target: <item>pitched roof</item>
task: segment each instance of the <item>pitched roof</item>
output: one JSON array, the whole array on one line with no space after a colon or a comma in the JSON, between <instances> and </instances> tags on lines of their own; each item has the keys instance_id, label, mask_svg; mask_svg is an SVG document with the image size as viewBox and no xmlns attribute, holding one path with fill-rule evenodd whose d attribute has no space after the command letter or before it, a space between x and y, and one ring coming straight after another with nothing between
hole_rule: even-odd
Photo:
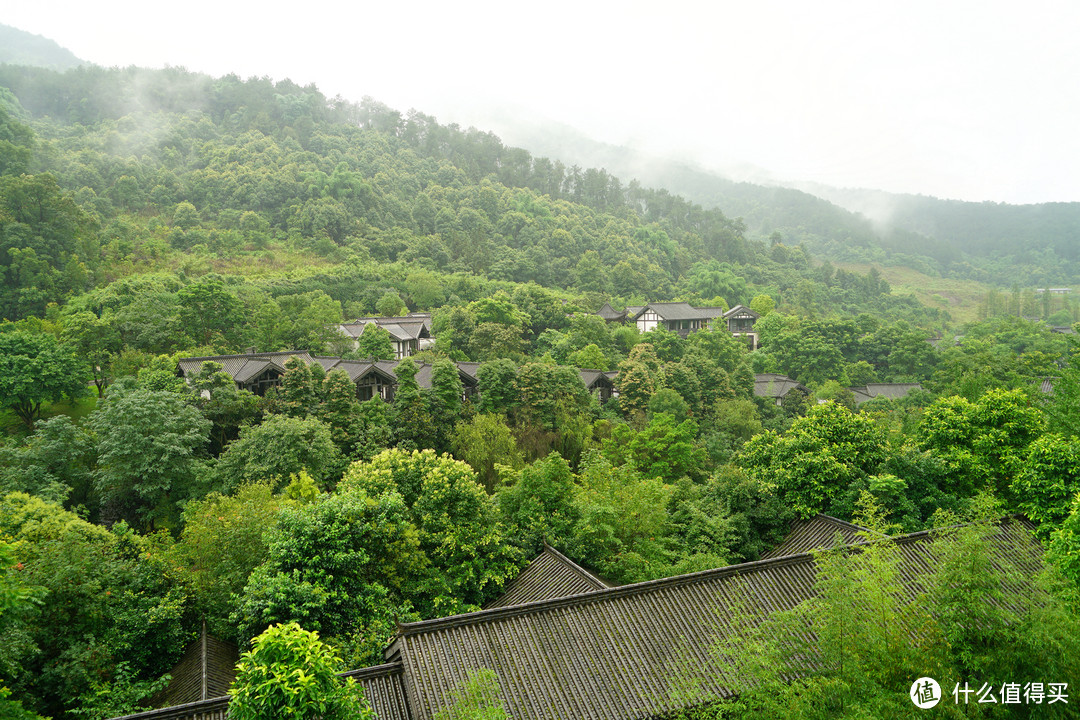
<instances>
[{"instance_id":1,"label":"pitched roof","mask_svg":"<svg viewBox=\"0 0 1080 720\"><path fill-rule=\"evenodd\" d=\"M484 609L504 607L537 601L563 597L605 588L609 586L545 543L542 552L508 584L504 592L500 597L486 605Z\"/></svg>"},{"instance_id":2,"label":"pitched roof","mask_svg":"<svg viewBox=\"0 0 1080 720\"><path fill-rule=\"evenodd\" d=\"M579 369L579 375L583 383L587 389L592 389L602 378L604 384L611 384L612 380L609 376L607 372L594 369Z\"/></svg>"},{"instance_id":3,"label":"pitched roof","mask_svg":"<svg viewBox=\"0 0 1080 720\"><path fill-rule=\"evenodd\" d=\"M411 720L405 696L402 674L403 668L400 661L341 673L343 677L352 678L363 688L365 698L379 720Z\"/></svg>"},{"instance_id":4,"label":"pitched roof","mask_svg":"<svg viewBox=\"0 0 1080 720\"><path fill-rule=\"evenodd\" d=\"M834 546L837 532L842 536L841 544L853 544L861 539L860 533L869 533L869 529L826 515L820 514L810 519L798 519L792 522L788 534L776 548L762 555L762 559L767 559L805 553Z\"/></svg>"},{"instance_id":5,"label":"pitched roof","mask_svg":"<svg viewBox=\"0 0 1080 720\"><path fill-rule=\"evenodd\" d=\"M922 390L921 383L868 383L867 385L850 387L857 405L874 398L881 397L892 399L900 399L906 397L912 390Z\"/></svg>"},{"instance_id":6,"label":"pitched roof","mask_svg":"<svg viewBox=\"0 0 1080 720\"><path fill-rule=\"evenodd\" d=\"M656 717L681 709L687 668L692 668L703 692L712 697L732 696L730 669L716 662L709 648L721 632L759 622L774 612L792 608L815 593L815 556L803 553L576 595L525 603L399 626L399 635L386 651L389 663L346 673L362 685L373 708L382 720L429 720L448 703L472 670L491 669L500 681L500 699L509 716L518 720L577 718L604 720ZM992 537L998 557L1007 557L1032 572L1042 550L1031 534L1032 524L1022 520L1007 520L998 525ZM925 531L893 538L900 555L899 578L913 594L931 565L930 533ZM218 699L129 716L127 720L216 720L222 717L229 698Z\"/></svg>"},{"instance_id":7,"label":"pitched roof","mask_svg":"<svg viewBox=\"0 0 1080 720\"><path fill-rule=\"evenodd\" d=\"M868 383L866 386L868 394L872 397L885 397L895 399L906 397L912 390L922 390L921 383Z\"/></svg>"},{"instance_id":8,"label":"pitched roof","mask_svg":"<svg viewBox=\"0 0 1080 720\"><path fill-rule=\"evenodd\" d=\"M722 308L714 307L695 308L684 302L672 302L670 303L651 303L639 309L633 315L634 320L647 309L654 311L661 319L670 321L683 320L707 320L722 316L724 312Z\"/></svg>"},{"instance_id":9,"label":"pitched roof","mask_svg":"<svg viewBox=\"0 0 1080 720\"><path fill-rule=\"evenodd\" d=\"M760 315L746 306L739 304L722 314L724 318L728 318L736 316L743 317L751 317L755 319L759 318Z\"/></svg>"},{"instance_id":10,"label":"pitched roof","mask_svg":"<svg viewBox=\"0 0 1080 720\"><path fill-rule=\"evenodd\" d=\"M170 671L171 679L166 688L152 697L150 701L153 705L164 707L222 697L227 694L235 676L235 667L239 657L238 649L234 644L220 640L208 634L204 622L199 638L190 644L180 662Z\"/></svg>"},{"instance_id":11,"label":"pitched roof","mask_svg":"<svg viewBox=\"0 0 1080 720\"><path fill-rule=\"evenodd\" d=\"M432 385L433 365L428 363L417 363L419 369L415 377L418 384L422 389L430 389ZM462 382L465 387L474 387L477 383L477 379L474 372L470 373L467 369L463 369L459 364L455 363L458 367L458 373Z\"/></svg>"},{"instance_id":12,"label":"pitched roof","mask_svg":"<svg viewBox=\"0 0 1080 720\"><path fill-rule=\"evenodd\" d=\"M216 362L222 365L225 372L235 378L240 374L246 377L251 377L246 367L249 363L272 363L283 371L285 363L292 357L298 357L308 363L312 363L312 358L306 351L286 351L209 356L182 358L178 361L178 369L180 374L186 376L198 373L205 362L210 361ZM259 369L265 369L266 365L262 364Z\"/></svg>"},{"instance_id":13,"label":"pitched roof","mask_svg":"<svg viewBox=\"0 0 1080 720\"><path fill-rule=\"evenodd\" d=\"M332 370L342 370L347 373L351 381L355 382L371 373L382 376L387 382L393 383L397 381L394 372L397 362L393 361L357 360L346 360L339 357L325 356L314 356L313 361L319 363L328 373Z\"/></svg>"},{"instance_id":14,"label":"pitched roof","mask_svg":"<svg viewBox=\"0 0 1080 720\"><path fill-rule=\"evenodd\" d=\"M811 554L799 554L565 597L403 625L385 655L402 663L408 703L413 720L429 720L451 701L452 694L472 670L492 669L500 680L500 698L509 716L518 719L589 718L596 720L655 717L680 709L678 695L683 668L695 667L704 692L715 697L731 697L731 679L712 657L708 649L730 613L740 612L740 621L759 622L772 613L791 608L814 593L815 561ZM913 593L930 564L927 531L895 538L901 557L900 576ZM1013 521L1000 526L995 535L1002 552L1022 562L1034 560L1040 552L1026 524ZM744 598L737 610L732 599Z\"/></svg>"},{"instance_id":15,"label":"pitched roof","mask_svg":"<svg viewBox=\"0 0 1080 720\"><path fill-rule=\"evenodd\" d=\"M754 395L760 397L783 398L794 389L798 389L804 392L808 392L807 388L799 382L784 375L772 373L755 374Z\"/></svg>"},{"instance_id":16,"label":"pitched roof","mask_svg":"<svg viewBox=\"0 0 1080 720\"><path fill-rule=\"evenodd\" d=\"M460 371L475 379L477 378L477 372L480 365L480 362L464 361L458 361L456 363Z\"/></svg>"},{"instance_id":17,"label":"pitched roof","mask_svg":"<svg viewBox=\"0 0 1080 720\"><path fill-rule=\"evenodd\" d=\"M614 310L610 304L605 303L596 314L603 319L611 321L623 319L627 316L627 311L619 312Z\"/></svg>"}]
</instances>

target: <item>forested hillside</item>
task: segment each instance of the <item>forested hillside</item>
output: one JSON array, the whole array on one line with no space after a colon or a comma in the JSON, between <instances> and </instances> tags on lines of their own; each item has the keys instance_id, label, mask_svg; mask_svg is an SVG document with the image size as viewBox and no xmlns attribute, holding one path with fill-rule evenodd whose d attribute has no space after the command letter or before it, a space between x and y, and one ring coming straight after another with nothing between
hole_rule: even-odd
<instances>
[{"instance_id":1,"label":"forested hillside","mask_svg":"<svg viewBox=\"0 0 1080 720\"><path fill-rule=\"evenodd\" d=\"M620 178L636 178L648 186L664 188L707 208L715 208L743 221L749 238L767 239L775 233L789 244L803 244L816 256L835 262L869 262L910 267L933 275L975 280L1000 287L1073 286L1080 275L1080 203L1047 203L1023 206L989 202L979 203L803 183L791 187L778 180L735 181L690 161L678 161L650 156L632 149L595 142L568 128L537 126L515 120L501 121L518 143L543 154L606 168ZM723 148L726 139L717 138L717 144ZM752 176L764 173L742 170Z\"/></svg>"},{"instance_id":2,"label":"forested hillside","mask_svg":"<svg viewBox=\"0 0 1080 720\"><path fill-rule=\"evenodd\" d=\"M987 603L1001 611L977 638L933 627L935 662L959 678L1016 667L1016 627L1041 627L1046 672L1074 672L1075 594L1080 588L1080 382L1075 335L1064 331L1080 310L1070 297L1045 298L1040 312L1061 328L1026 318L1027 294L989 305L985 321L955 328L946 313L893 293L875 270L860 275L815 262L805 247L756 238L728 215L593 168L569 167L504 145L494 135L392 110L370 99L357 104L284 81L207 77L180 70L78 68L67 73L5 65L0 75L0 387L4 432L0 449L0 715L105 718L146 707L205 620L212 633L245 649L272 624L295 622L318 633L351 668L377 663L399 623L475 610L494 599L546 542L614 585L757 560L779 543L792 520L822 513L870 522L882 532L918 530L976 516L1022 513L1036 523L1054 575L1018 602L998 603L996 586L965 575L962 591L938 599L953 618ZM293 358L274 387L254 395L220 356L179 377L180 359L286 350L357 361L393 359L390 335L365 329L356 348L337 326L354 318L430 311L433 346L392 367L393 399L364 395L347 371ZM761 348L752 352L722 324L686 334L603 320L596 311L668 300L753 310ZM614 373L615 398L589 390L579 368ZM903 382L903 391L858 404L853 389ZM882 671L872 692L906 692L912 678ZM767 373L783 374L787 396L771 396ZM828 686L834 667L814 669Z\"/></svg>"}]
</instances>

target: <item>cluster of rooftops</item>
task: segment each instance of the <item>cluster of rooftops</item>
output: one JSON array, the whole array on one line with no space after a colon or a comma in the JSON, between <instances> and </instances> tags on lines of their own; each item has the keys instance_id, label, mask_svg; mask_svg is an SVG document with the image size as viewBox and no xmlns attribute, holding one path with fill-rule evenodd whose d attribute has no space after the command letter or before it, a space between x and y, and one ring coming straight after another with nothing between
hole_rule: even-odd
<instances>
[{"instance_id":1,"label":"cluster of rooftops","mask_svg":"<svg viewBox=\"0 0 1080 720\"><path fill-rule=\"evenodd\" d=\"M344 673L360 685L379 720L429 720L453 701L454 694L475 670L492 670L499 680L499 698L509 716L517 719L592 718L606 720L664 717L687 706L684 690L689 668L705 699L732 698L737 680L710 649L721 636L763 621L772 613L791 608L813 595L816 572L813 550L838 545L854 548L875 538L872 532L835 518L822 515L793 523L784 541L761 560L614 588L546 544L540 554L507 585L503 594L480 611L398 626L397 635L385 650L383 664ZM234 654L225 651L204 633L173 672L173 682L158 700L174 706L126 717L130 720L216 720L225 717ZM1035 568L1042 553L1024 519L1008 519L996 526L993 550L1027 570ZM900 574L906 588L914 595L931 565L927 531L892 537L901 557Z\"/></svg>"},{"instance_id":2,"label":"cluster of rooftops","mask_svg":"<svg viewBox=\"0 0 1080 720\"><path fill-rule=\"evenodd\" d=\"M725 322L729 331L735 336L745 338L752 350L757 348L757 334L752 327L760 315L742 305L737 305L729 310L719 307L693 307L684 302L653 303L643 306L629 306L622 312L616 311L606 302L597 315L608 322L634 322L642 333L661 326L686 338L690 332L711 327L718 318ZM395 354L395 359L399 360L431 347L434 343L430 312L414 312L404 316L392 317L364 317L338 326L339 332L355 341L370 327L378 327L389 333Z\"/></svg>"},{"instance_id":3,"label":"cluster of rooftops","mask_svg":"<svg viewBox=\"0 0 1080 720\"><path fill-rule=\"evenodd\" d=\"M313 355L303 351L279 351L264 353L252 352L241 354L195 357L179 359L176 372L180 377L188 378L198 373L206 362L217 362L235 381L238 387L262 396L271 387L279 385L289 359L297 358L310 365L317 364L327 371L342 369L356 386L358 400L365 401L377 396L388 402L393 400L397 384L395 369L401 361L363 360L347 360L340 357ZM772 373L755 374L754 394L780 405L793 390L808 395L810 391L806 386L784 375ZM618 394L618 372L593 369L579 369L579 376L587 390L596 396L601 403ZM879 397L900 398L912 390L922 388L918 383L874 383L852 389L857 404ZM465 398L475 397L479 391L477 372L481 363L458 361L456 365L463 385ZM417 382L422 389L431 389L432 367L431 363L418 363Z\"/></svg>"}]
</instances>

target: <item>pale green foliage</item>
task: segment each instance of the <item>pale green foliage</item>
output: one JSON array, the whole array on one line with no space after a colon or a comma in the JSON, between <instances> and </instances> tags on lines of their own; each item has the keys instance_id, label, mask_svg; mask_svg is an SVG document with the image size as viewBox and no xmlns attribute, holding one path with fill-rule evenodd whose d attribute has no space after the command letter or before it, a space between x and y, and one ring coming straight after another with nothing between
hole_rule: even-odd
<instances>
[{"instance_id":1,"label":"pale green foliage","mask_svg":"<svg viewBox=\"0 0 1080 720\"><path fill-rule=\"evenodd\" d=\"M975 402L956 396L940 399L926 409L919 431L919 447L933 452L944 460L954 481L969 494L990 484L1000 493L1007 493L1011 482L1021 469L1028 446L1043 430L1043 418L1022 391L989 390Z\"/></svg>"},{"instance_id":2,"label":"pale green foliage","mask_svg":"<svg viewBox=\"0 0 1080 720\"><path fill-rule=\"evenodd\" d=\"M467 678L454 692L450 704L440 709L435 715L435 720L506 720L507 715L500 698L500 688L497 675L494 671L486 669L469 671Z\"/></svg>"},{"instance_id":3,"label":"pale green foliage","mask_svg":"<svg viewBox=\"0 0 1080 720\"><path fill-rule=\"evenodd\" d=\"M647 477L660 477L664 482L672 483L685 476L701 480L705 459L703 450L696 444L697 425L691 418L678 423L672 415L661 413L651 418L648 424L637 433L625 425L616 425L613 429L612 436L603 442L603 453L615 463L629 465Z\"/></svg>"},{"instance_id":4,"label":"pale green foliage","mask_svg":"<svg viewBox=\"0 0 1080 720\"><path fill-rule=\"evenodd\" d=\"M1057 529L1051 534L1048 552L1048 558L1072 584L1073 602L1074 609L1080 612L1080 493L1076 494L1070 506L1070 513Z\"/></svg>"},{"instance_id":5,"label":"pale green foliage","mask_svg":"<svg viewBox=\"0 0 1080 720\"><path fill-rule=\"evenodd\" d=\"M742 447L740 464L751 474L776 485L778 491L798 514L806 518L828 509L831 502L853 482L874 473L886 456L887 447L883 432L866 416L854 414L833 402L813 407L805 417L797 419L786 433L781 435L770 431L753 437Z\"/></svg>"},{"instance_id":6,"label":"pale green foliage","mask_svg":"<svg viewBox=\"0 0 1080 720\"><path fill-rule=\"evenodd\" d=\"M932 548L933 572L926 584L932 614L939 624L947 658L960 678L1006 677L1014 683L1041 682L1043 677L1080 678L1080 618L1066 606L1060 577L1028 553L1038 545L1029 537L1010 547L1001 542L996 522L991 521L1001 513L991 496L984 494L974 500L975 515L972 523L956 526L953 517L945 512L934 518L940 524ZM1032 707L1026 710L1033 717L1042 717L1049 711ZM1007 555L1001 552L1002 546L1012 551Z\"/></svg>"},{"instance_id":7,"label":"pale green foliage","mask_svg":"<svg viewBox=\"0 0 1080 720\"><path fill-rule=\"evenodd\" d=\"M232 633L223 622L231 609L233 596L241 593L253 569L266 559L268 552L267 532L274 527L282 501L272 493L272 480L243 485L233 497L212 493L203 499L189 503L183 511L184 528L179 542L174 546L171 556L188 573L200 608L208 617L214 632L225 636Z\"/></svg>"},{"instance_id":8,"label":"pale green foliage","mask_svg":"<svg viewBox=\"0 0 1080 720\"><path fill-rule=\"evenodd\" d=\"M589 344L582 348L569 354L567 362L574 367L591 369L608 370L610 364L607 358L601 350L596 344Z\"/></svg>"},{"instance_id":9,"label":"pale green foliage","mask_svg":"<svg viewBox=\"0 0 1080 720\"><path fill-rule=\"evenodd\" d=\"M355 462L345 474L341 486L345 491L361 491L372 497L401 493L426 561L431 564L432 572L421 582L410 589L418 609L426 615L444 615L480 605L498 591L517 570L516 553L508 546L492 500L477 481L476 474L470 466L445 454L437 455L431 450L407 452L396 449L384 451L367 463Z\"/></svg>"},{"instance_id":10,"label":"pale green foliage","mask_svg":"<svg viewBox=\"0 0 1080 720\"><path fill-rule=\"evenodd\" d=\"M675 696L684 704L707 703L717 700L703 693L701 680L707 677L722 676L738 697L734 702L710 706L716 714L695 710L681 717L887 718L905 717L912 707L906 694L913 679L928 674L951 688L953 676L942 657L940 635L927 611L927 599L912 600L900 572L904 557L896 544L875 533L867 533L865 546L858 552L824 551L814 554L817 569L816 594L790 610L765 612L750 586L741 587L731 608L724 613L725 623L715 625L716 638L709 661L703 666L688 660L675 686ZM870 514L861 521L880 528L880 513L867 501Z\"/></svg>"},{"instance_id":11,"label":"pale green foliage","mask_svg":"<svg viewBox=\"0 0 1080 720\"><path fill-rule=\"evenodd\" d=\"M545 538L556 539L570 536L579 516L579 510L573 501L575 489L574 476L567 462L557 453L552 452L545 458L523 468L511 485L500 489L496 497L500 511L509 524L519 531L518 541L530 551L538 550Z\"/></svg>"},{"instance_id":12,"label":"pale green foliage","mask_svg":"<svg viewBox=\"0 0 1080 720\"><path fill-rule=\"evenodd\" d=\"M1032 442L1028 449L1027 457L1011 485L1012 495L1017 498L1017 507L1033 522L1042 524L1040 534L1045 537L1068 515L1071 498L1080 491L1080 439L1074 438L1067 439L1057 434L1046 434Z\"/></svg>"},{"instance_id":13,"label":"pale green foliage","mask_svg":"<svg viewBox=\"0 0 1080 720\"><path fill-rule=\"evenodd\" d=\"M317 498L319 494L319 489L311 475L305 470L301 470L298 474L291 475L289 484L284 488L284 495L288 500L299 503L307 503L314 502Z\"/></svg>"},{"instance_id":14,"label":"pale green foliage","mask_svg":"<svg viewBox=\"0 0 1080 720\"><path fill-rule=\"evenodd\" d=\"M752 299L749 306L749 308L762 317L769 315L775 308L776 302L770 295L764 294L759 294Z\"/></svg>"},{"instance_id":15,"label":"pale green foliage","mask_svg":"<svg viewBox=\"0 0 1080 720\"><path fill-rule=\"evenodd\" d=\"M332 649L321 642L317 633L306 631L295 623L273 625L254 640L252 650L244 654L236 669L236 676L230 692L229 717L233 720L267 720L286 717L298 720L375 720L375 716L365 700L362 691L351 678L343 680L335 674L343 669L341 662Z\"/></svg>"},{"instance_id":16,"label":"pale green foliage","mask_svg":"<svg viewBox=\"0 0 1080 720\"><path fill-rule=\"evenodd\" d=\"M379 315L389 317L398 316L406 310L406 306L397 293L391 291L384 294L377 302L375 307L376 311Z\"/></svg>"},{"instance_id":17,"label":"pale green foliage","mask_svg":"<svg viewBox=\"0 0 1080 720\"><path fill-rule=\"evenodd\" d=\"M672 530L668 509L673 489L658 478L643 476L627 466L614 467L597 452L589 452L584 459L574 499L578 517L571 540L575 556L618 582L633 582L659 576L670 560L670 537Z\"/></svg>"},{"instance_id":18,"label":"pale green foliage","mask_svg":"<svg viewBox=\"0 0 1080 720\"><path fill-rule=\"evenodd\" d=\"M500 414L476 414L471 420L457 423L451 445L455 456L471 465L476 472L479 480L488 492L493 492L499 476L497 465L519 469L523 466L524 460L513 435Z\"/></svg>"}]
</instances>

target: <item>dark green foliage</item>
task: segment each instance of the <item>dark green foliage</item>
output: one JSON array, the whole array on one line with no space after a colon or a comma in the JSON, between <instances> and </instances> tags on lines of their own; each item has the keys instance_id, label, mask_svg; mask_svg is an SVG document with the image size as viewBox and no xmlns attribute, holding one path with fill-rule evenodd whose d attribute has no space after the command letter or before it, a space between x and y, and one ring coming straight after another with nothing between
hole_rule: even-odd
<instances>
[{"instance_id":1,"label":"dark green foliage","mask_svg":"<svg viewBox=\"0 0 1080 720\"><path fill-rule=\"evenodd\" d=\"M95 436L99 464L94 479L94 487L102 505L102 517L111 522L122 518L137 526L153 529L158 522L171 526L176 520L176 503L196 494L194 484L200 461L206 449L211 423L176 393L115 387L87 422Z\"/></svg>"},{"instance_id":2,"label":"dark green foliage","mask_svg":"<svg viewBox=\"0 0 1080 720\"><path fill-rule=\"evenodd\" d=\"M567 462L556 453L552 453L544 459L522 469L515 482L499 491L497 495L498 506L507 523L519 531L517 541L530 552L537 552L546 538L552 542L572 536L572 529L579 519L579 511L574 502L574 476Z\"/></svg>"},{"instance_id":3,"label":"dark green foliage","mask_svg":"<svg viewBox=\"0 0 1080 720\"><path fill-rule=\"evenodd\" d=\"M57 504L84 504L91 489L92 469L96 461L96 449L89 433L74 424L68 416L60 415L38 424L35 432L23 446L0 446L0 495L10 492L25 492Z\"/></svg>"},{"instance_id":4,"label":"dark green foliage","mask_svg":"<svg viewBox=\"0 0 1080 720\"><path fill-rule=\"evenodd\" d=\"M206 361L197 373L188 377L187 388L190 394L188 399L212 424L209 447L211 455L218 456L229 443L237 439L241 427L251 424L261 418L263 410L263 401L249 391L238 389L232 378L224 372L221 365L212 361Z\"/></svg>"},{"instance_id":5,"label":"dark green foliage","mask_svg":"<svg viewBox=\"0 0 1080 720\"><path fill-rule=\"evenodd\" d=\"M22 613L18 623L4 628L0 643L0 662L6 668L21 667L10 687L36 711L56 718L81 705L105 685L137 683L144 691L137 699L145 701L159 677L171 668L192 636L193 620L188 595L165 558L171 540L160 534L141 538L120 522L110 531L82 520L58 506L15 492L0 500L0 533L21 543L17 559L24 564L24 583L38 589L40 604ZM134 712L138 707L128 706L121 711Z\"/></svg>"},{"instance_id":6,"label":"dark green foliage","mask_svg":"<svg viewBox=\"0 0 1080 720\"><path fill-rule=\"evenodd\" d=\"M480 399L479 410L486 413L500 412L506 414L515 408L521 402L516 383L518 369L513 361L506 359L498 359L483 363L479 366L477 373Z\"/></svg>"},{"instance_id":7,"label":"dark green foliage","mask_svg":"<svg viewBox=\"0 0 1080 720\"><path fill-rule=\"evenodd\" d=\"M221 638L234 636L236 627L226 622L253 570L267 559L268 551L268 535L276 523L278 511L285 503L282 497L273 495L270 481L243 485L232 497L211 493L204 498L187 503L183 512L184 527L179 540L170 552L170 557L186 574L199 612L207 621L211 633Z\"/></svg>"},{"instance_id":8,"label":"dark green foliage","mask_svg":"<svg viewBox=\"0 0 1080 720\"><path fill-rule=\"evenodd\" d=\"M393 436L395 444L405 449L415 449L431 447L433 443L430 431L433 421L426 401L421 392L415 377L419 369L415 362L410 358L405 358L394 370L398 382L392 407L392 418Z\"/></svg>"},{"instance_id":9,"label":"dark green foliage","mask_svg":"<svg viewBox=\"0 0 1080 720\"><path fill-rule=\"evenodd\" d=\"M91 220L70 198L65 196L53 175L0 176L0 267L4 276L0 296L0 316L11 319L43 314L47 303L61 301L66 294L85 291L89 284L89 268L97 267L98 259L92 238Z\"/></svg>"},{"instance_id":10,"label":"dark green foliage","mask_svg":"<svg viewBox=\"0 0 1080 720\"><path fill-rule=\"evenodd\" d=\"M360 666L374 662L393 629L393 615L408 613L407 591L421 576L427 564L401 494L392 493L370 496L360 491L324 495L313 503L283 509L270 537L267 560L252 572L232 616L240 641L247 642L273 623L298 622L335 640L335 645L343 649L348 663Z\"/></svg>"},{"instance_id":11,"label":"dark green foliage","mask_svg":"<svg viewBox=\"0 0 1080 720\"><path fill-rule=\"evenodd\" d=\"M232 443L220 457L214 469L218 487L231 491L246 483L271 480L277 489L287 485L291 476L305 469L322 488L335 483L343 470L340 451L334 444L331 429L323 422L315 418L295 418L279 415L271 415L261 425L242 428L238 439Z\"/></svg>"}]
</instances>

